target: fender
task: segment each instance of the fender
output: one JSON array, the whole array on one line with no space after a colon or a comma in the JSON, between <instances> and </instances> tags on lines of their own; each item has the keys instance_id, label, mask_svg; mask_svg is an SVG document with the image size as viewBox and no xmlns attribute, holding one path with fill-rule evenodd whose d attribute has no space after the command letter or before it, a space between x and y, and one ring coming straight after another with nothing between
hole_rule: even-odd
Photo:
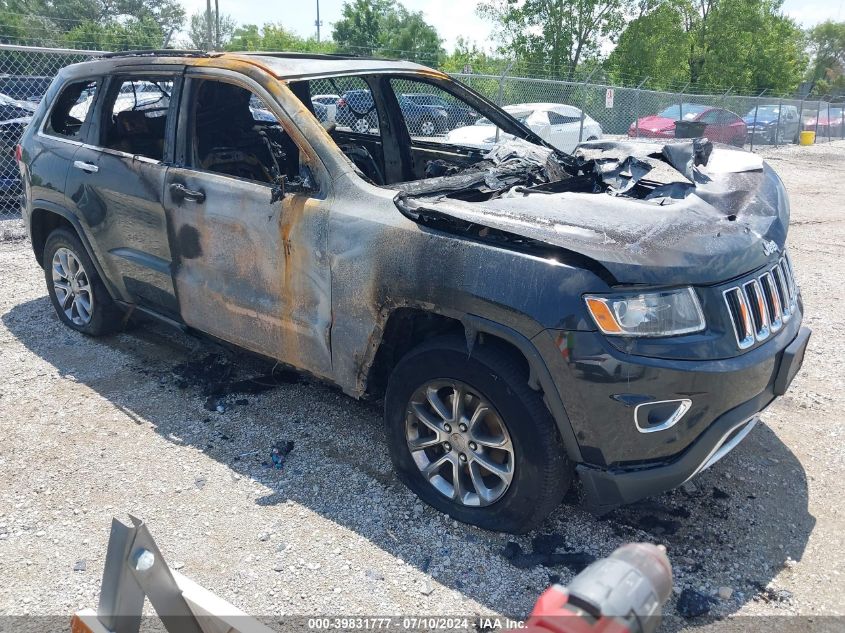
<instances>
[{"instance_id":1,"label":"fender","mask_svg":"<svg viewBox=\"0 0 845 633\"><path fill-rule=\"evenodd\" d=\"M541 356L531 341L518 332L508 327L481 317L473 315L465 315L461 319L466 331L468 343L473 340L478 332L484 332L503 339L516 347L523 354L529 365L530 372L529 383L533 388L540 387L544 393L546 402L560 432L568 457L575 465L584 461L573 429L556 385Z\"/></svg>"},{"instance_id":2,"label":"fender","mask_svg":"<svg viewBox=\"0 0 845 633\"><path fill-rule=\"evenodd\" d=\"M78 217L61 205L42 199L35 199L30 204L30 209L27 215L27 229L31 239L33 234L32 219L36 211L45 211L59 216L70 223L80 240L95 268L97 273L113 300L118 300L120 297L105 274L95 254L89 239ZM33 239L32 244L33 252L39 265L43 267L43 263L40 259Z\"/></svg>"}]
</instances>

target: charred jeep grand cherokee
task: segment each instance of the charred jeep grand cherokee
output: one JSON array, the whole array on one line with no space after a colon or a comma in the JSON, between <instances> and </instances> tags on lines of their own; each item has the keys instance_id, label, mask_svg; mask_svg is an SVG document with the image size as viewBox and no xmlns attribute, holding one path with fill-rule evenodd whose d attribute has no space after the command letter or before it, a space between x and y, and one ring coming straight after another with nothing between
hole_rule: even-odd
<instances>
[{"instance_id":1,"label":"charred jeep grand cherokee","mask_svg":"<svg viewBox=\"0 0 845 633\"><path fill-rule=\"evenodd\" d=\"M426 502L459 520L496 530L519 532L536 526L561 500L578 475L586 505L599 512L678 486L720 459L753 429L759 413L784 392L801 365L810 330L801 327L802 303L785 245L789 218L788 198L779 177L756 156L698 139L656 143L596 141L582 145L571 155L559 152L487 99L438 71L407 62L327 56L163 51L112 55L62 69L38 109L19 147L27 226L56 313L67 326L93 336L116 330L128 315L145 315L255 352L335 385L353 397L384 398L386 438L398 476ZM417 92L478 114L496 135L492 149L454 145L422 128L400 103ZM355 115L341 121L326 105L316 109L310 95L342 95L364 90L371 98L338 104Z\"/></svg>"}]
</instances>

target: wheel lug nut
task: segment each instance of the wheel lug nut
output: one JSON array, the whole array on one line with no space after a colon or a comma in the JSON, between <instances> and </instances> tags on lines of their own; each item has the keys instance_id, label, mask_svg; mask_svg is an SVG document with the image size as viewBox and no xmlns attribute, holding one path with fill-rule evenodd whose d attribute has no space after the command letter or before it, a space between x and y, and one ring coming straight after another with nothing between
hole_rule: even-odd
<instances>
[{"instance_id":1,"label":"wheel lug nut","mask_svg":"<svg viewBox=\"0 0 845 633\"><path fill-rule=\"evenodd\" d=\"M477 450L477 446L475 442L470 442L469 444L469 448L474 451Z\"/></svg>"},{"instance_id":2,"label":"wheel lug nut","mask_svg":"<svg viewBox=\"0 0 845 633\"><path fill-rule=\"evenodd\" d=\"M445 432L450 433L451 431L451 426L448 424L444 424L444 428Z\"/></svg>"},{"instance_id":3,"label":"wheel lug nut","mask_svg":"<svg viewBox=\"0 0 845 633\"><path fill-rule=\"evenodd\" d=\"M462 462L466 462L467 460L467 456L463 453L461 453L459 457Z\"/></svg>"},{"instance_id":4,"label":"wheel lug nut","mask_svg":"<svg viewBox=\"0 0 845 633\"><path fill-rule=\"evenodd\" d=\"M451 451L451 447L450 443L446 442L443 445L444 449L448 452L449 451Z\"/></svg>"},{"instance_id":5,"label":"wheel lug nut","mask_svg":"<svg viewBox=\"0 0 845 633\"><path fill-rule=\"evenodd\" d=\"M466 424L461 423L459 426L459 428L461 432L465 432L467 431L467 427Z\"/></svg>"}]
</instances>

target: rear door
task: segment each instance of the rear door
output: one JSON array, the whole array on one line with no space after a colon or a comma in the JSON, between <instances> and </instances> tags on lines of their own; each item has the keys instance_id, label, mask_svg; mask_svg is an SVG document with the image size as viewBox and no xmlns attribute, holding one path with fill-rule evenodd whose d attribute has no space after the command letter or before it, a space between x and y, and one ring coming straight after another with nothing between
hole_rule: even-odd
<instances>
[{"instance_id":1,"label":"rear door","mask_svg":"<svg viewBox=\"0 0 845 633\"><path fill-rule=\"evenodd\" d=\"M170 252L162 197L166 173L172 158L175 118L182 68L169 66L164 70L149 69L110 77L95 113L96 122L89 137L89 142L78 150L69 174L68 189L74 191L77 207L86 219L100 250L101 264L123 300L171 316L178 313L170 268Z\"/></svg>"},{"instance_id":2,"label":"rear door","mask_svg":"<svg viewBox=\"0 0 845 633\"><path fill-rule=\"evenodd\" d=\"M258 353L326 378L331 376L330 330L331 326L330 270L327 250L328 212L331 203L329 179L283 110L264 87L238 73L214 69L188 69L180 113L176 164L167 172L166 207L170 227L173 274L181 318L189 326ZM289 188L281 201L273 192L273 155L281 173L294 183L308 165L313 187Z\"/></svg>"}]
</instances>

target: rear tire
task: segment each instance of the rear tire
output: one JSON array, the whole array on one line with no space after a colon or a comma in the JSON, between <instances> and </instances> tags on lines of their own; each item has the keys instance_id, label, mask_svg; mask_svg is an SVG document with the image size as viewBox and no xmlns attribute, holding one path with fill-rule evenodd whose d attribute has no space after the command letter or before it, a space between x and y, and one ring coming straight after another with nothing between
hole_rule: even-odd
<instances>
[{"instance_id":1,"label":"rear tire","mask_svg":"<svg viewBox=\"0 0 845 633\"><path fill-rule=\"evenodd\" d=\"M91 259L78 237L72 232L61 228L53 231L46 240L42 264L49 296L58 317L68 327L91 336L98 336L111 333L120 329L123 313L114 303L102 282Z\"/></svg>"},{"instance_id":2,"label":"rear tire","mask_svg":"<svg viewBox=\"0 0 845 633\"><path fill-rule=\"evenodd\" d=\"M469 355L464 338L450 336L433 339L418 346L399 361L389 379L385 399L385 422L391 457L399 478L426 503L460 521L495 531L522 533L538 526L560 502L571 485L572 471L556 426L539 393L529 387L518 360L505 350L494 345L477 345ZM432 472L431 468L441 461L442 466Z\"/></svg>"}]
</instances>

